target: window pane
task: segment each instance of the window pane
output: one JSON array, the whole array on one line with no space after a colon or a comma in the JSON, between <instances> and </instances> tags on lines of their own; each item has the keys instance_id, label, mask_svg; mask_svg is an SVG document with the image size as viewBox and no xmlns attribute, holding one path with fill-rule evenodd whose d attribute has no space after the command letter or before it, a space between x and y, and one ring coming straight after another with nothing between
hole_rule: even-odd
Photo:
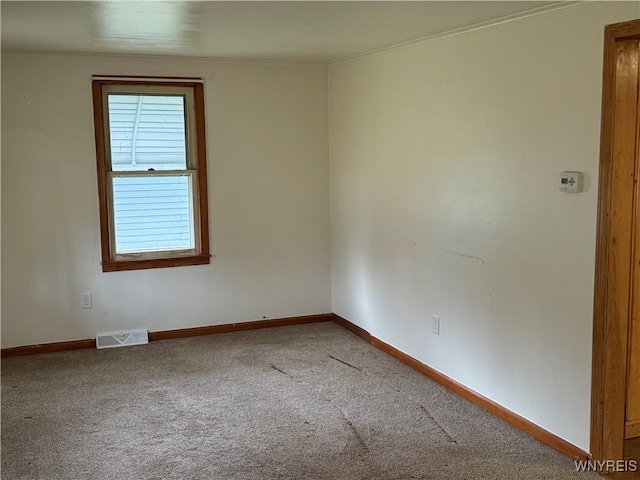
<instances>
[{"instance_id":1,"label":"window pane","mask_svg":"<svg viewBox=\"0 0 640 480\"><path fill-rule=\"evenodd\" d=\"M185 116L185 97L181 95L164 96L156 95L108 94L108 104L112 171L180 170L187 168Z\"/></svg>"},{"instance_id":2,"label":"window pane","mask_svg":"<svg viewBox=\"0 0 640 480\"><path fill-rule=\"evenodd\" d=\"M113 177L114 213L116 254L141 252L194 249L193 203L191 196L191 175L171 176L153 176Z\"/></svg>"}]
</instances>

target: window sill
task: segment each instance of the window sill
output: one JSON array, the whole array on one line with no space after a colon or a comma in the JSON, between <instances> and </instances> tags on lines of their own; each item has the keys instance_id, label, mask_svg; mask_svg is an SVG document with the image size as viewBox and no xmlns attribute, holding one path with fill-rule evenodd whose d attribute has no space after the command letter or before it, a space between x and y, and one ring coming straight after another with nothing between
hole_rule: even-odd
<instances>
[{"instance_id":1,"label":"window sill","mask_svg":"<svg viewBox=\"0 0 640 480\"><path fill-rule=\"evenodd\" d=\"M185 266L210 264L210 255L195 255L197 256L179 257L165 258L142 260L120 261L114 261L102 262L102 271L107 272L161 268Z\"/></svg>"}]
</instances>

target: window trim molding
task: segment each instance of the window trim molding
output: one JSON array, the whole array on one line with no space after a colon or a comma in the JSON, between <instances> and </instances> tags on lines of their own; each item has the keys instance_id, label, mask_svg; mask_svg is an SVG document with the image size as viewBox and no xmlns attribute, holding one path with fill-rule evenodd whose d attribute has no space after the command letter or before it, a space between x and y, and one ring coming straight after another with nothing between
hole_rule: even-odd
<instances>
[{"instance_id":1,"label":"window trim molding","mask_svg":"<svg viewBox=\"0 0 640 480\"><path fill-rule=\"evenodd\" d=\"M205 101L203 83L201 79L191 79L181 81L171 78L164 80L154 77L153 79L126 77L126 80L116 77L94 76L92 80L92 92L94 111L94 124L98 188L102 271L107 272L210 264L209 239L206 151ZM197 192L194 199L194 222L199 235L195 240L198 251L192 255L176 254L154 258L128 260L116 259L113 246L112 224L109 205L110 199L109 177L108 173L109 169L106 148L103 95L103 86L114 85L133 85L146 86L174 86L192 88L194 100L195 128L194 134L195 143Z\"/></svg>"}]
</instances>

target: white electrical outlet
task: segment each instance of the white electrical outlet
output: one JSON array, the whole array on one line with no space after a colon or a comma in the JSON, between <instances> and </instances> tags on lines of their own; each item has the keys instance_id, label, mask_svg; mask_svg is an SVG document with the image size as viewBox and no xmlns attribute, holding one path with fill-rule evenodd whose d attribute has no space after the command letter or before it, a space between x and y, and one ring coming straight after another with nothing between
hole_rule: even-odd
<instances>
[{"instance_id":1,"label":"white electrical outlet","mask_svg":"<svg viewBox=\"0 0 640 480\"><path fill-rule=\"evenodd\" d=\"M432 317L432 332L435 334L439 335L440 331L440 317L435 315L434 315Z\"/></svg>"},{"instance_id":2,"label":"white electrical outlet","mask_svg":"<svg viewBox=\"0 0 640 480\"><path fill-rule=\"evenodd\" d=\"M81 293L80 298L80 307L83 309L91 309L92 307L92 295L91 291L86 293Z\"/></svg>"}]
</instances>

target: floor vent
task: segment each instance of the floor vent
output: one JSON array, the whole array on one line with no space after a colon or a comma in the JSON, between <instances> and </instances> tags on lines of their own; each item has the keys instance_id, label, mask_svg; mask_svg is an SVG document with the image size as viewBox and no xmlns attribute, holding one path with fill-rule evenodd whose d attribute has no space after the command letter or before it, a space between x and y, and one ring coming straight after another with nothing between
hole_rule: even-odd
<instances>
[{"instance_id":1,"label":"floor vent","mask_svg":"<svg viewBox=\"0 0 640 480\"><path fill-rule=\"evenodd\" d=\"M96 346L98 349L119 347L125 346L142 345L148 343L148 334L147 330L134 330L130 331L125 331L100 334L96 336Z\"/></svg>"}]
</instances>

